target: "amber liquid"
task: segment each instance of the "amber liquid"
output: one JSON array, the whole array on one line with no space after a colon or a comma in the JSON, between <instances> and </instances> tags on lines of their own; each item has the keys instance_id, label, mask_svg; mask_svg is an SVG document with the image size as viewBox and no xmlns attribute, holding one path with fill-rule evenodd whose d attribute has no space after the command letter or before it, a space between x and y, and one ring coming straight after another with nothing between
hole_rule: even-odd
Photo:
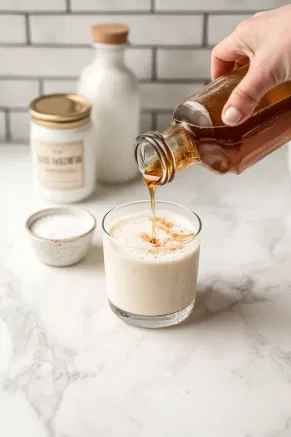
<instances>
[{"instance_id":1,"label":"amber liquid","mask_svg":"<svg viewBox=\"0 0 291 437\"><path fill-rule=\"evenodd\" d=\"M212 170L222 174L232 172L239 174L288 141L291 137L291 83L284 84L286 93L289 92L289 97L277 103L273 104L254 114L251 118L241 125L236 127L230 127L222 126L210 128L201 128L197 126L187 125L188 137L188 143L183 147L187 150L197 149L199 156L200 163ZM190 153L180 151L179 154L180 168L184 168L193 163ZM272 97L276 100L279 95L275 93Z\"/></svg>"},{"instance_id":2,"label":"amber liquid","mask_svg":"<svg viewBox=\"0 0 291 437\"><path fill-rule=\"evenodd\" d=\"M168 135L175 140L176 144L172 151L175 157L176 171L197 163L221 174L232 172L239 174L246 169L291 139L291 81L278 86L267 93L257 107L253 115L244 123L235 127L228 127L223 124L221 118L222 109L232 91L247 71L247 66L235 71L226 78L222 78L210 84L200 92L191 96L178 106L173 116L173 123L171 128L163 133L166 139ZM212 126L208 127L199 126L193 123L193 114L185 102L199 102L207 111L210 117ZM156 159L147 164L144 173L144 178L147 184L158 185L162 170L160 161Z\"/></svg>"},{"instance_id":3,"label":"amber liquid","mask_svg":"<svg viewBox=\"0 0 291 437\"><path fill-rule=\"evenodd\" d=\"M163 135L175 158L175 170L178 171L195 163L202 165L213 171L223 174L231 172L239 174L246 169L291 139L291 82L287 82L269 91L260 102L252 116L244 123L235 127L229 127L224 125L221 119L222 110L231 92L246 73L249 67L245 66L233 72L228 76L217 80L209 85L201 91L191 96L179 105L174 112L172 127L165 131ZM152 207L154 213L154 189L159 183L163 170L159 159L154 159L147 164L144 173L144 180L150 190ZM210 125L205 127L195 124L197 120L197 113L191 111L191 104L195 106L195 101L204 107L209 115ZM153 239L154 237L154 218L153 221Z\"/></svg>"},{"instance_id":4,"label":"amber liquid","mask_svg":"<svg viewBox=\"0 0 291 437\"><path fill-rule=\"evenodd\" d=\"M149 191L151 204L152 218L152 232L151 243L155 244L157 243L156 232L156 220L155 201L155 194L156 186L154 185L148 185L148 189Z\"/></svg>"}]
</instances>

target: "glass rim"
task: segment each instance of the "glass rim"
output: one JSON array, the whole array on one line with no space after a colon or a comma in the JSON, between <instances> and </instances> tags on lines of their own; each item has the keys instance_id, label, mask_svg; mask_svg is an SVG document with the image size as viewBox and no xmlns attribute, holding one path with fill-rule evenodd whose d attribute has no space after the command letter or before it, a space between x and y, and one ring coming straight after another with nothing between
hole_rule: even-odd
<instances>
[{"instance_id":1,"label":"glass rim","mask_svg":"<svg viewBox=\"0 0 291 437\"><path fill-rule=\"evenodd\" d=\"M118 210L118 209L133 205L142 204L148 204L150 207L150 200L139 200L125 203L114 207L109 210L104 216L102 220L102 230L105 235L112 241L119 244L119 245L131 248L137 248L138 246L129 245L120 241L109 234L105 228L105 221L108 216L113 212ZM189 212L197 219L198 223L198 229L194 236L185 241L181 243L178 247L183 246L193 241L200 235L202 228L202 222L199 216L191 209L178 203L160 200L156 200L156 204L172 205L173 206L178 207ZM163 247L157 247L156 250L163 250Z\"/></svg>"}]
</instances>

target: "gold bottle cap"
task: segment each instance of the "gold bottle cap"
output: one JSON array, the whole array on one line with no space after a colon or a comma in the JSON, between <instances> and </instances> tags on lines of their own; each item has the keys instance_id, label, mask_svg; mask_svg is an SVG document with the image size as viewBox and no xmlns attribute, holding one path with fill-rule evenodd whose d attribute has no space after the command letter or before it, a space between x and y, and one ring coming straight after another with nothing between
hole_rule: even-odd
<instances>
[{"instance_id":1,"label":"gold bottle cap","mask_svg":"<svg viewBox=\"0 0 291 437\"><path fill-rule=\"evenodd\" d=\"M33 121L41 125L54 128L65 128L77 127L86 124L89 120L91 109L91 103L81 96L74 94L53 94L41 96L32 101L29 107L30 114Z\"/></svg>"},{"instance_id":2,"label":"gold bottle cap","mask_svg":"<svg viewBox=\"0 0 291 437\"><path fill-rule=\"evenodd\" d=\"M90 27L91 33L93 41L96 42L108 44L123 44L127 42L128 32L129 34L129 28L125 25L117 23L107 23L103 24L96 24Z\"/></svg>"}]
</instances>

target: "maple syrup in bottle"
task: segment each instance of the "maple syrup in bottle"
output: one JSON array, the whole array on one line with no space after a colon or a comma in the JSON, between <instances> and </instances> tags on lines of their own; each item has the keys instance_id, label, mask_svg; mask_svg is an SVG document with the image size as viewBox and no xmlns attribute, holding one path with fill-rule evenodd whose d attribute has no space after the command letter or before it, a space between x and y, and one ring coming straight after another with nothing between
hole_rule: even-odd
<instances>
[{"instance_id":1,"label":"maple syrup in bottle","mask_svg":"<svg viewBox=\"0 0 291 437\"><path fill-rule=\"evenodd\" d=\"M247 65L234 70L228 75L219 78L200 91L192 95L179 104L174 112L172 124L164 133L154 132L149 132L138 137L135 142L135 154L137 163L145 182L152 192L157 185L163 185L173 180L177 171L196 163L221 174L232 172L239 174L246 169L291 139L291 82L284 83L269 91L262 99L249 119L239 126L231 127L224 125L221 118L222 110L231 93L248 71ZM154 191L150 196L154 197Z\"/></svg>"}]
</instances>

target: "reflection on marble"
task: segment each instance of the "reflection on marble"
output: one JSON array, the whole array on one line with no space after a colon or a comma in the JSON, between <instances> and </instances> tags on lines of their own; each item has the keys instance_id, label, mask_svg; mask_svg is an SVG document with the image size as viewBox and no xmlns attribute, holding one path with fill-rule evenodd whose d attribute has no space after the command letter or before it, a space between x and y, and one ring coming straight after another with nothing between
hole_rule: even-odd
<instances>
[{"instance_id":1,"label":"reflection on marble","mask_svg":"<svg viewBox=\"0 0 291 437\"><path fill-rule=\"evenodd\" d=\"M141 330L124 325L109 310L105 296L101 235L97 232L92 250L81 264L70 268L56 269L41 265L30 250L23 231L23 224L27 215L46 204L31 194L31 168L27 147L7 146L0 152L0 239L0 435L7 437L126 437L177 437L291 437L291 181L286 170L286 150L282 149L241 176L219 177L199 168L181 173L173 183L159 190L157 197L182 203L194 209L203 219L203 233L198 296L195 308L189 319L179 326L161 330ZM115 204L146 197L146 191L139 181L124 187L102 187L83 206L91 210L99 221L104 213Z\"/></svg>"}]
</instances>

